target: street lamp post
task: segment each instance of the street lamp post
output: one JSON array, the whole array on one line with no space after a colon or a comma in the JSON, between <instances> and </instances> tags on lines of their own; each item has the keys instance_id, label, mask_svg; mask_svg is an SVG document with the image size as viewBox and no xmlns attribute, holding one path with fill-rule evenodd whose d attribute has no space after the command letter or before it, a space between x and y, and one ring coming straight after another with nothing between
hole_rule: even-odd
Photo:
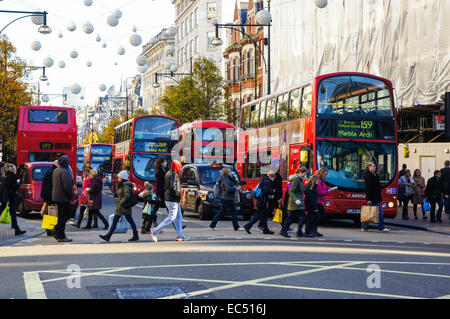
<instances>
[{"instance_id":1,"label":"street lamp post","mask_svg":"<svg viewBox=\"0 0 450 319\"><path fill-rule=\"evenodd\" d=\"M43 24L39 27L38 32L44 34L48 34L52 32L51 28L47 25L47 14L49 14L45 11L41 12L25 11L16 11L4 10L0 10L0 13L6 13L23 14L27 14L25 15L15 19L7 24L7 25L0 30L0 34L10 25L16 21L17 21L24 18L34 16L42 16L43 18Z\"/></svg>"},{"instance_id":2,"label":"street lamp post","mask_svg":"<svg viewBox=\"0 0 450 319\"><path fill-rule=\"evenodd\" d=\"M173 77L177 75L182 76L188 76L192 74L193 73L176 73L172 72L168 73L164 73L156 72L155 75L155 82L152 86L155 88L159 88L160 86L160 84L158 82L158 76L160 76L168 78L174 81L179 84L179 83L180 82Z\"/></svg>"}]
</instances>

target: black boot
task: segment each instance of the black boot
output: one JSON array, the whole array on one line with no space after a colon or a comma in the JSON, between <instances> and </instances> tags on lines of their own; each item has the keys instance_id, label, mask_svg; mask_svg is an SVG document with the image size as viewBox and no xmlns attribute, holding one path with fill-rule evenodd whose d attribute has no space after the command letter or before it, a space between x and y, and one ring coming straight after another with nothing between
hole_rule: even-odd
<instances>
[{"instance_id":1,"label":"black boot","mask_svg":"<svg viewBox=\"0 0 450 319\"><path fill-rule=\"evenodd\" d=\"M139 240L138 233L138 231L133 231L133 237L128 240L128 241L132 242L130 241L135 241Z\"/></svg>"},{"instance_id":2,"label":"black boot","mask_svg":"<svg viewBox=\"0 0 450 319\"><path fill-rule=\"evenodd\" d=\"M99 235L100 238L108 242L109 242L112 235L112 234L108 232L106 235Z\"/></svg>"},{"instance_id":3,"label":"black boot","mask_svg":"<svg viewBox=\"0 0 450 319\"><path fill-rule=\"evenodd\" d=\"M27 232L25 231L20 230L20 228L18 227L16 228L15 229L15 236L18 236L23 234Z\"/></svg>"}]
</instances>

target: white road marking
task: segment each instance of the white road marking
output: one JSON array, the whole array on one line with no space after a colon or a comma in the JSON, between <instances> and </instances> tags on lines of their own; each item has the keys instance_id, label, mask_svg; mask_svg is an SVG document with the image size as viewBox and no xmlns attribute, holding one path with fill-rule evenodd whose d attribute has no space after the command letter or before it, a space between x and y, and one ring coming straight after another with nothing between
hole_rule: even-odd
<instances>
[{"instance_id":1,"label":"white road marking","mask_svg":"<svg viewBox=\"0 0 450 319\"><path fill-rule=\"evenodd\" d=\"M27 298L30 299L47 299L43 285L40 279L39 274L38 272L24 272L23 276L25 285L25 289L27 294Z\"/></svg>"},{"instance_id":2,"label":"white road marking","mask_svg":"<svg viewBox=\"0 0 450 319\"><path fill-rule=\"evenodd\" d=\"M444 295L446 296L442 296L435 299L450 299L450 295Z\"/></svg>"}]
</instances>

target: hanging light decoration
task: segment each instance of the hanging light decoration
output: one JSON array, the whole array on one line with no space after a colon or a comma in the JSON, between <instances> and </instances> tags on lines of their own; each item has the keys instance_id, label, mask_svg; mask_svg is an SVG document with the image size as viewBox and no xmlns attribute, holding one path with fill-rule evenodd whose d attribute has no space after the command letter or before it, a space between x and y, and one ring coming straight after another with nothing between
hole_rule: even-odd
<instances>
[{"instance_id":1,"label":"hanging light decoration","mask_svg":"<svg viewBox=\"0 0 450 319\"><path fill-rule=\"evenodd\" d=\"M271 13L269 11L265 10L260 10L256 15L255 20L257 24L262 25L267 25L271 23L272 19Z\"/></svg>"},{"instance_id":2,"label":"hanging light decoration","mask_svg":"<svg viewBox=\"0 0 450 319\"><path fill-rule=\"evenodd\" d=\"M93 4L93 0L85 0L83 1L85 5L86 6L91 6Z\"/></svg>"},{"instance_id":3,"label":"hanging light decoration","mask_svg":"<svg viewBox=\"0 0 450 319\"><path fill-rule=\"evenodd\" d=\"M122 46L118 48L117 51L118 55L124 55L125 54L125 50Z\"/></svg>"},{"instance_id":4,"label":"hanging light decoration","mask_svg":"<svg viewBox=\"0 0 450 319\"><path fill-rule=\"evenodd\" d=\"M175 47L172 45L167 45L164 49L164 54L167 56L173 56L175 52Z\"/></svg>"},{"instance_id":5,"label":"hanging light decoration","mask_svg":"<svg viewBox=\"0 0 450 319\"><path fill-rule=\"evenodd\" d=\"M137 32L137 30L136 26L133 26L132 30L133 32Z\"/></svg>"},{"instance_id":6,"label":"hanging light decoration","mask_svg":"<svg viewBox=\"0 0 450 319\"><path fill-rule=\"evenodd\" d=\"M43 65L46 67L51 67L54 63L53 59L50 57L46 57L43 61Z\"/></svg>"},{"instance_id":7,"label":"hanging light decoration","mask_svg":"<svg viewBox=\"0 0 450 319\"><path fill-rule=\"evenodd\" d=\"M76 26L75 22L71 21L67 26L67 30L71 32L75 31L76 30Z\"/></svg>"},{"instance_id":8,"label":"hanging light decoration","mask_svg":"<svg viewBox=\"0 0 450 319\"><path fill-rule=\"evenodd\" d=\"M58 38L62 38L63 37L63 33L61 32L58 33Z\"/></svg>"},{"instance_id":9,"label":"hanging light decoration","mask_svg":"<svg viewBox=\"0 0 450 319\"><path fill-rule=\"evenodd\" d=\"M118 19L120 19L122 17L122 13L121 10L118 9L113 12L113 16Z\"/></svg>"},{"instance_id":10,"label":"hanging light decoration","mask_svg":"<svg viewBox=\"0 0 450 319\"><path fill-rule=\"evenodd\" d=\"M171 72L177 72L178 68L178 66L174 64L173 64L170 69Z\"/></svg>"},{"instance_id":11,"label":"hanging light decoration","mask_svg":"<svg viewBox=\"0 0 450 319\"><path fill-rule=\"evenodd\" d=\"M41 48L42 47L40 42L37 40L36 40L32 42L31 45L31 49L35 51L39 51Z\"/></svg>"},{"instance_id":12,"label":"hanging light decoration","mask_svg":"<svg viewBox=\"0 0 450 319\"><path fill-rule=\"evenodd\" d=\"M119 19L114 16L115 15L111 15L107 17L107 24L113 27L117 26L119 22Z\"/></svg>"},{"instance_id":13,"label":"hanging light decoration","mask_svg":"<svg viewBox=\"0 0 450 319\"><path fill-rule=\"evenodd\" d=\"M103 42L102 45L103 48L106 48L107 46L106 42Z\"/></svg>"},{"instance_id":14,"label":"hanging light decoration","mask_svg":"<svg viewBox=\"0 0 450 319\"><path fill-rule=\"evenodd\" d=\"M144 74L146 71L147 73L148 68L147 65L143 65L145 66L139 66L137 69L139 73Z\"/></svg>"},{"instance_id":15,"label":"hanging light decoration","mask_svg":"<svg viewBox=\"0 0 450 319\"><path fill-rule=\"evenodd\" d=\"M61 68L65 68L66 67L66 63L64 61L60 60L58 63L58 67Z\"/></svg>"},{"instance_id":16,"label":"hanging light decoration","mask_svg":"<svg viewBox=\"0 0 450 319\"><path fill-rule=\"evenodd\" d=\"M129 40L130 44L134 46L139 46L142 42L142 38L138 34L134 33L130 36Z\"/></svg>"},{"instance_id":17,"label":"hanging light decoration","mask_svg":"<svg viewBox=\"0 0 450 319\"><path fill-rule=\"evenodd\" d=\"M144 66L147 62L147 60L145 56L143 55L139 55L136 60L136 63L140 66Z\"/></svg>"},{"instance_id":18,"label":"hanging light decoration","mask_svg":"<svg viewBox=\"0 0 450 319\"><path fill-rule=\"evenodd\" d=\"M75 83L70 87L70 91L74 94L78 94L80 93L82 88L81 87L79 84Z\"/></svg>"},{"instance_id":19,"label":"hanging light decoration","mask_svg":"<svg viewBox=\"0 0 450 319\"><path fill-rule=\"evenodd\" d=\"M104 91L105 91L107 87L106 86L105 84L100 84L99 86L99 90L103 92Z\"/></svg>"},{"instance_id":20,"label":"hanging light decoration","mask_svg":"<svg viewBox=\"0 0 450 319\"><path fill-rule=\"evenodd\" d=\"M49 96L47 94L43 94L45 95L42 95L41 100L44 102L49 102Z\"/></svg>"},{"instance_id":21,"label":"hanging light decoration","mask_svg":"<svg viewBox=\"0 0 450 319\"><path fill-rule=\"evenodd\" d=\"M94 30L94 26L89 22L86 22L82 27L83 31L87 34L91 34Z\"/></svg>"},{"instance_id":22,"label":"hanging light decoration","mask_svg":"<svg viewBox=\"0 0 450 319\"><path fill-rule=\"evenodd\" d=\"M325 8L327 6L327 2L329 1L325 0L315 0L315 3L318 8Z\"/></svg>"},{"instance_id":23,"label":"hanging light decoration","mask_svg":"<svg viewBox=\"0 0 450 319\"><path fill-rule=\"evenodd\" d=\"M70 53L70 57L74 59L78 57L78 52L76 50L72 50Z\"/></svg>"},{"instance_id":24,"label":"hanging light decoration","mask_svg":"<svg viewBox=\"0 0 450 319\"><path fill-rule=\"evenodd\" d=\"M86 65L88 66L86 67L91 67L92 66L92 62L91 61L87 61Z\"/></svg>"},{"instance_id":25,"label":"hanging light decoration","mask_svg":"<svg viewBox=\"0 0 450 319\"><path fill-rule=\"evenodd\" d=\"M43 15L34 15L36 16L31 16L31 19L34 24L40 26L44 24L44 19Z\"/></svg>"},{"instance_id":26,"label":"hanging light decoration","mask_svg":"<svg viewBox=\"0 0 450 319\"><path fill-rule=\"evenodd\" d=\"M101 39L100 35L97 35L96 37L96 41L99 42L101 41Z\"/></svg>"},{"instance_id":27,"label":"hanging light decoration","mask_svg":"<svg viewBox=\"0 0 450 319\"><path fill-rule=\"evenodd\" d=\"M177 32L177 28L175 26L171 26L167 28L166 33L169 36L175 36Z\"/></svg>"}]
</instances>

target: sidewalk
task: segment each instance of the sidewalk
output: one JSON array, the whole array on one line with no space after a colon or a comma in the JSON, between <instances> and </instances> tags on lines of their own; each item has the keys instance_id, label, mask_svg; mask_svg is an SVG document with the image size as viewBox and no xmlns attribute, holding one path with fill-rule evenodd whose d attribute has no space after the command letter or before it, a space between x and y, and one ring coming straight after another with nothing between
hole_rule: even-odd
<instances>
[{"instance_id":1,"label":"sidewalk","mask_svg":"<svg viewBox=\"0 0 450 319\"><path fill-rule=\"evenodd\" d=\"M38 219L34 220L29 220L19 217L17 217L19 227L27 232L25 234L18 236L14 236L14 230L12 229L10 224L0 224L0 246L6 245L37 236L43 233L45 233L45 229L42 229L41 226L42 220Z\"/></svg>"},{"instance_id":2,"label":"sidewalk","mask_svg":"<svg viewBox=\"0 0 450 319\"><path fill-rule=\"evenodd\" d=\"M408 210L408 214L409 220L402 220L402 207L399 207L397 216L393 219L385 219L385 224L387 225L403 227L421 230L450 235L450 224L449 215L445 214L445 209L443 210L442 215L442 223L430 223L430 213L426 212L425 217L426 215L427 219L423 221L421 208L419 206L417 212L418 218L419 219L415 220L412 206L410 206Z\"/></svg>"}]
</instances>

